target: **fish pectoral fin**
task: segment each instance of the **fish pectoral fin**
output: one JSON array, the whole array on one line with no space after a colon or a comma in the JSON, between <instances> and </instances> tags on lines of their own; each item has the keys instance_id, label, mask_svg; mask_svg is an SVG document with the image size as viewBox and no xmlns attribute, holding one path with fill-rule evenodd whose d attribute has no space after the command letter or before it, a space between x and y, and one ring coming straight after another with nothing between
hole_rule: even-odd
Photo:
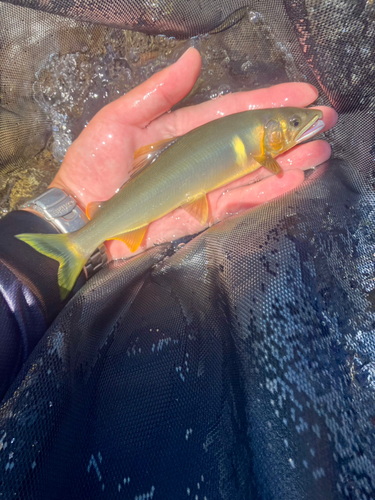
<instances>
[{"instance_id":1,"label":"fish pectoral fin","mask_svg":"<svg viewBox=\"0 0 375 500\"><path fill-rule=\"evenodd\" d=\"M101 201L103 202L91 202L87 205L86 210L86 215L89 220L91 220L96 214L105 204L105 202Z\"/></svg>"},{"instance_id":2,"label":"fish pectoral fin","mask_svg":"<svg viewBox=\"0 0 375 500\"><path fill-rule=\"evenodd\" d=\"M177 139L176 137L173 137L148 145L142 147L136 150L134 154L134 162L131 170L130 171L130 178L131 178L138 174L142 170L148 166L156 159L159 154L173 144Z\"/></svg>"},{"instance_id":3,"label":"fish pectoral fin","mask_svg":"<svg viewBox=\"0 0 375 500\"><path fill-rule=\"evenodd\" d=\"M270 157L265 159L265 160L262 164L265 168L274 174L280 174L282 171L280 166L275 159L270 156Z\"/></svg>"},{"instance_id":4,"label":"fish pectoral fin","mask_svg":"<svg viewBox=\"0 0 375 500\"><path fill-rule=\"evenodd\" d=\"M266 168L271 172L275 174L278 174L282 172L282 170L279 164L274 158L270 157L265 160L262 165Z\"/></svg>"},{"instance_id":5,"label":"fish pectoral fin","mask_svg":"<svg viewBox=\"0 0 375 500\"><path fill-rule=\"evenodd\" d=\"M254 157L254 158L258 163L266 168L271 172L274 174L278 174L282 172L282 170L279 164L275 159L270 156L264 156L262 157Z\"/></svg>"},{"instance_id":6,"label":"fish pectoral fin","mask_svg":"<svg viewBox=\"0 0 375 500\"><path fill-rule=\"evenodd\" d=\"M144 238L146 232L148 228L148 225L137 229L136 230L117 235L109 239L113 240L117 240L121 241L126 244L130 251L134 252L138 249L142 242Z\"/></svg>"},{"instance_id":7,"label":"fish pectoral fin","mask_svg":"<svg viewBox=\"0 0 375 500\"><path fill-rule=\"evenodd\" d=\"M196 197L192 201L182 205L182 208L188 212L192 216L202 225L206 223L208 219L208 203L206 193L201 193Z\"/></svg>"}]
</instances>

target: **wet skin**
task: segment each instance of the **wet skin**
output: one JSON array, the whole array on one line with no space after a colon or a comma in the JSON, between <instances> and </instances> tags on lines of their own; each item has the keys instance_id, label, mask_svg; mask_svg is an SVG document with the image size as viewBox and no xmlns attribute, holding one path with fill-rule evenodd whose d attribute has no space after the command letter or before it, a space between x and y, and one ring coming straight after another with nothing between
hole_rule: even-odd
<instances>
[{"instance_id":1,"label":"wet skin","mask_svg":"<svg viewBox=\"0 0 375 500\"><path fill-rule=\"evenodd\" d=\"M114 195L116 191L128 178L132 168L134 151L141 147L170 137L182 135L198 126L226 115L246 110L285 106L306 107L313 103L319 93L313 86L303 83L287 83L265 89L228 95L213 101L167 113L170 108L189 93L199 75L201 60L198 51L190 48L176 63L158 73L137 88L102 109L92 120L69 149L60 169L50 186L63 188L75 197L82 208L92 201L106 200ZM226 186L208 194L211 221L221 220L229 214L239 212L266 202L297 187L304 179L303 170L316 166L329 158L331 153L329 144L321 139L311 143L299 145L276 159L285 173L281 177L272 175L264 167ZM184 210L178 209L152 223L148 229L145 239L137 253L158 243L173 240L202 230L202 226ZM106 242L109 258L114 259L132 255L124 243L117 241ZM326 130L334 126L337 120L337 113L329 107L316 107L322 110Z\"/></svg>"}]
</instances>

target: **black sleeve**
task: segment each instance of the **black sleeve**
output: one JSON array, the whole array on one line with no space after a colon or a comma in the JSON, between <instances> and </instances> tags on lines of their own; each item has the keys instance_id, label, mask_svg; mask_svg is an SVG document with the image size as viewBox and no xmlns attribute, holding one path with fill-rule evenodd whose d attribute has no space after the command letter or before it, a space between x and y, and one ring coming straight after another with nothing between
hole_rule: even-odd
<instances>
[{"instance_id":1,"label":"black sleeve","mask_svg":"<svg viewBox=\"0 0 375 500\"><path fill-rule=\"evenodd\" d=\"M16 211L10 213L0 220L0 369L0 397L1 399L30 353L66 302L61 302L57 278L58 262L46 257L15 237L15 235L23 233L35 233L50 234L57 233L53 226L43 219L29 212L23 211ZM82 273L74 290L75 292L85 281Z\"/></svg>"}]
</instances>

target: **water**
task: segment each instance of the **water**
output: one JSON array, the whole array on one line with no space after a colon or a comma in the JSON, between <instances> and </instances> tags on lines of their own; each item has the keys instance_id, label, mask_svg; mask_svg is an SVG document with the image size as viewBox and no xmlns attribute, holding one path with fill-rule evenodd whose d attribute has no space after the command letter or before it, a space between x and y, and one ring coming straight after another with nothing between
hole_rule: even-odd
<instances>
[{"instance_id":1,"label":"water","mask_svg":"<svg viewBox=\"0 0 375 500\"><path fill-rule=\"evenodd\" d=\"M179 40L162 36L150 36L145 34L103 27L94 36L88 34L81 50L63 54L55 52L49 55L37 72L33 88L33 98L50 123L50 139L42 152L25 160L23 169L15 171L0 186L0 216L15 208L25 200L44 191L54 176L70 145L90 120L103 106L125 94L159 71L177 60L188 47L195 46L202 54L202 70L193 91L176 107L195 104L236 91L250 90L267 85L293 80L304 80L297 70L292 57L281 44L277 42L260 14L248 11L232 28L210 35L204 35L186 40Z\"/></svg>"}]
</instances>

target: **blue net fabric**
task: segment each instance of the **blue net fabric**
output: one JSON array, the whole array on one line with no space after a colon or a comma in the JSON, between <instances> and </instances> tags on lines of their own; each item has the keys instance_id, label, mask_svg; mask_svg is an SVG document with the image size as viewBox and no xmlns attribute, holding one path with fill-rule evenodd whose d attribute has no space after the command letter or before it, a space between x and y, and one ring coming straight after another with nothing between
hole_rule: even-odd
<instances>
[{"instance_id":1,"label":"blue net fabric","mask_svg":"<svg viewBox=\"0 0 375 500\"><path fill-rule=\"evenodd\" d=\"M374 363L373 260L375 237L371 228L374 216L374 195L359 175L344 162L336 161L318 168L301 189L266 206L218 224L176 251L170 246L155 249L127 263L117 263L91 280L71 301L36 348L4 402L0 413L2 490L3 498L169 498L277 499L324 498L372 498L375 490L374 445L375 406L374 395Z\"/></svg>"}]
</instances>

